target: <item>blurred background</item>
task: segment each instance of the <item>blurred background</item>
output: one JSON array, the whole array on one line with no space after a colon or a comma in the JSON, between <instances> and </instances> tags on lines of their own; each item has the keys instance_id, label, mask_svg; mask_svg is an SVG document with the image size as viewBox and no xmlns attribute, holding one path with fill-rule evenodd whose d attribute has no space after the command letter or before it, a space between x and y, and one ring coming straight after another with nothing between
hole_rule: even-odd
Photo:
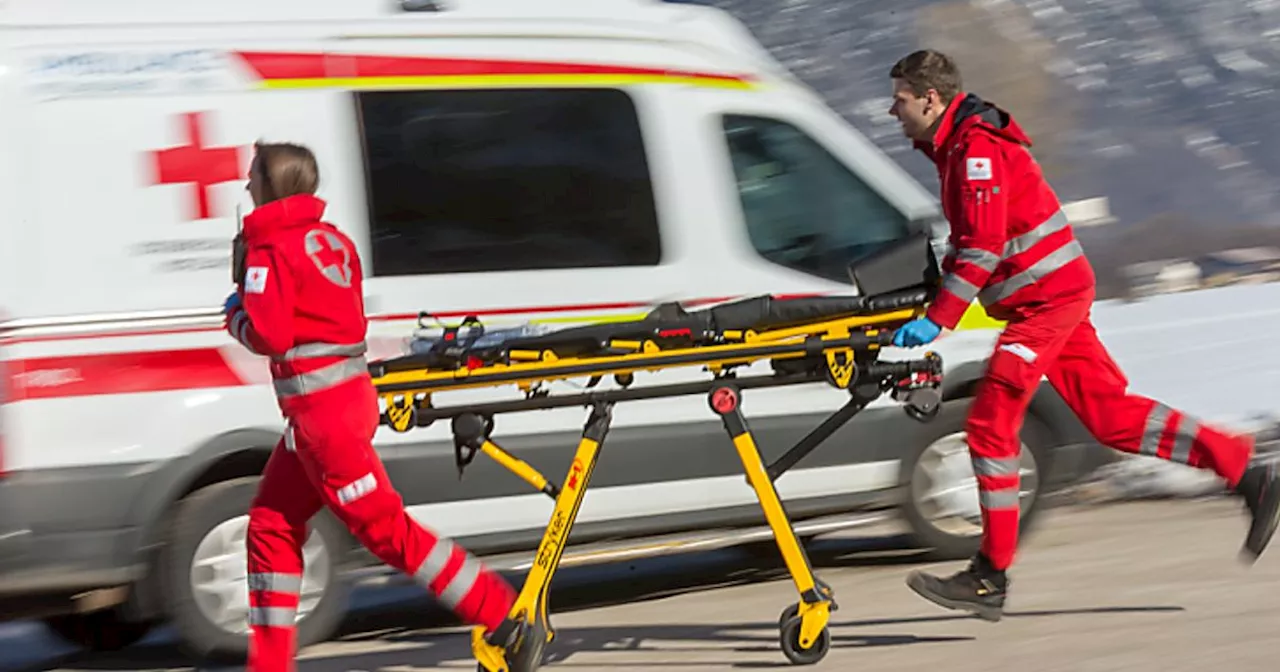
<instances>
[{"instance_id":1,"label":"blurred background","mask_svg":"<svg viewBox=\"0 0 1280 672\"><path fill-rule=\"evenodd\" d=\"M1035 156L1072 216L1076 232L1099 273L1099 298L1123 298L1231 284L1274 281L1280 268L1280 141L1275 132L1280 116L1280 4L1269 0L1206 2L1189 0L726 0L682 3L718 6L744 21L768 50L927 187L937 189L936 173L927 159L912 150L887 112L890 102L887 69L901 55L927 45L958 59L966 88L1010 110L1033 139Z\"/></svg>"}]
</instances>

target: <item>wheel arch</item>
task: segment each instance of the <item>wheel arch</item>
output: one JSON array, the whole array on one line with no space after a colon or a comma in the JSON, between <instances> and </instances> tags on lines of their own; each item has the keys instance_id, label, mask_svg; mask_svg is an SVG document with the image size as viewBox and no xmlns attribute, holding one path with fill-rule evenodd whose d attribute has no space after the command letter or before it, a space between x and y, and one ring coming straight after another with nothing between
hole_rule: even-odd
<instances>
[{"instance_id":1,"label":"wheel arch","mask_svg":"<svg viewBox=\"0 0 1280 672\"><path fill-rule=\"evenodd\" d=\"M280 432L254 428L246 428L231 431L212 437L184 456L167 462L149 478L145 489L136 500L130 518L139 526L138 544L134 551L136 563L152 567L164 540L163 534L174 504L191 493L212 484L237 478L261 474L272 450L281 437ZM149 573L132 587L126 608L131 618L153 618L163 613L164 608L154 572Z\"/></svg>"},{"instance_id":2,"label":"wheel arch","mask_svg":"<svg viewBox=\"0 0 1280 672\"><path fill-rule=\"evenodd\" d=\"M1055 389L1042 382L1028 407L1027 414L1035 417L1049 434L1046 438L1052 447L1052 458L1057 463L1043 473L1057 477L1042 485L1049 487L1065 482L1106 462L1110 455L1097 442ZM972 398L985 373L989 359L962 363L945 377L942 391L944 402Z\"/></svg>"}]
</instances>

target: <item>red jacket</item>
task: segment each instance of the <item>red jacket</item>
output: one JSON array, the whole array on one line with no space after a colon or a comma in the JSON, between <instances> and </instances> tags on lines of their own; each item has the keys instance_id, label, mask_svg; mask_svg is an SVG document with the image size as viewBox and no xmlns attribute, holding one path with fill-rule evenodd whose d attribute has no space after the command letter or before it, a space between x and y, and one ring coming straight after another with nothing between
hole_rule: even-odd
<instances>
[{"instance_id":1,"label":"red jacket","mask_svg":"<svg viewBox=\"0 0 1280 672\"><path fill-rule=\"evenodd\" d=\"M245 348L271 359L270 369L281 408L287 415L355 380L368 380L365 337L368 323L364 313L361 264L352 241L333 226L320 219L327 204L314 196L296 195L261 205L244 218L244 236L246 247L245 278L239 290L243 304L228 315L227 329Z\"/></svg>"},{"instance_id":2,"label":"red jacket","mask_svg":"<svg viewBox=\"0 0 1280 672\"><path fill-rule=\"evenodd\" d=\"M1028 148L1031 141L1009 113L971 94L959 93L940 120L932 142L918 142L914 145L935 162L941 185L941 203L950 227L949 250L942 263L943 277L941 289L926 316L944 328L953 329L976 297L992 317L1003 321L1013 320L1066 299L1093 293L1097 279L1060 205Z\"/></svg>"}]
</instances>

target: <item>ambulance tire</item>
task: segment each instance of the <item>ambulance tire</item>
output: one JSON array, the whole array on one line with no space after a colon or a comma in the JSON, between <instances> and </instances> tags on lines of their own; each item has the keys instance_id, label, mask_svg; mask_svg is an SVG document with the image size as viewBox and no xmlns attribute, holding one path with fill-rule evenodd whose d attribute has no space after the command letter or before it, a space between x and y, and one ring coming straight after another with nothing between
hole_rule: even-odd
<instances>
[{"instance_id":1,"label":"ambulance tire","mask_svg":"<svg viewBox=\"0 0 1280 672\"><path fill-rule=\"evenodd\" d=\"M253 476L216 483L192 493L177 503L170 523L168 540L162 553L159 570L170 621L177 632L181 647L185 652L202 661L244 665L248 649L248 634L231 632L211 621L202 611L194 594L191 578L193 562L200 543L212 529L228 521L247 515L260 478ZM299 648L330 639L336 632L345 616L349 586L336 569L340 549L344 548L345 530L329 513L322 511L311 520L311 529L322 541L328 554L328 570L324 577L325 593L311 610L298 622L297 641Z\"/></svg>"},{"instance_id":2,"label":"ambulance tire","mask_svg":"<svg viewBox=\"0 0 1280 672\"><path fill-rule=\"evenodd\" d=\"M981 542L981 521L970 521L968 525L955 519L952 525L939 525L934 518L936 511L921 493L928 489L927 480L930 459L945 451L963 451L967 462L967 446L963 443L964 414L945 415L929 425L930 429L921 442L905 455L901 463L900 481L906 491L898 511L908 527L908 535L914 548L926 549L926 556L932 560L958 560L971 558L978 552ZM1019 538L1020 545L1034 528L1042 511L1043 484L1052 467L1051 433L1046 425L1033 414L1027 413L1021 433L1024 477L1023 488L1031 490L1022 503ZM967 493L976 508L976 479L971 482L973 493ZM970 463L964 478L973 478ZM953 461L951 466L963 466Z\"/></svg>"}]
</instances>

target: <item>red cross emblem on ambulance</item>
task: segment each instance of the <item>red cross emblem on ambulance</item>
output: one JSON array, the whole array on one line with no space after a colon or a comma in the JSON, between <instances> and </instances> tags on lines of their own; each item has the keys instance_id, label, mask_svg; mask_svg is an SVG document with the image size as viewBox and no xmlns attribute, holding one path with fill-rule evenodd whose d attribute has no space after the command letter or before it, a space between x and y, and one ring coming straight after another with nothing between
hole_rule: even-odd
<instances>
[{"instance_id":1,"label":"red cross emblem on ambulance","mask_svg":"<svg viewBox=\"0 0 1280 672\"><path fill-rule=\"evenodd\" d=\"M205 145L205 121L207 113L193 112L182 115L183 128L185 132L185 144L149 152L153 166L152 185L168 185L175 184L188 185L191 198L188 220L202 220L217 216L210 199L210 188L215 185L247 178L241 168L241 147L209 147Z\"/></svg>"}]
</instances>

